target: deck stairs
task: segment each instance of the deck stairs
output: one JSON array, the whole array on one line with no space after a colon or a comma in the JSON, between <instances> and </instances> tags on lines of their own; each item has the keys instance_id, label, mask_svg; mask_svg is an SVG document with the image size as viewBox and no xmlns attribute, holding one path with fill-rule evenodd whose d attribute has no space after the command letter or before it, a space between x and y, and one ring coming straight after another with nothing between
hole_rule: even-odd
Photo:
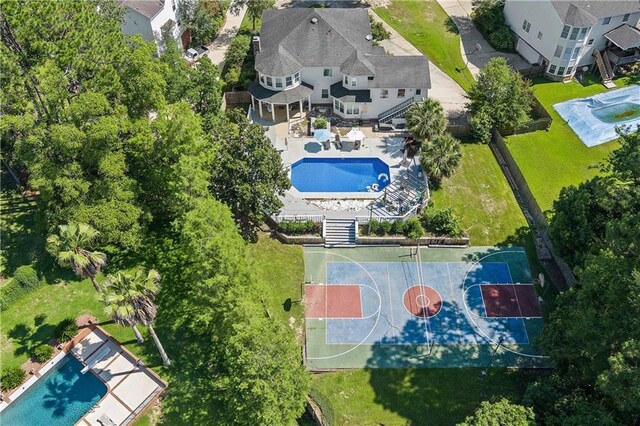
<instances>
[{"instance_id":1,"label":"deck stairs","mask_svg":"<svg viewBox=\"0 0 640 426\"><path fill-rule=\"evenodd\" d=\"M406 116L406 113L414 101L413 96L405 101L383 112L378 115L378 122L382 124L386 123L390 123L394 118L401 118Z\"/></svg>"},{"instance_id":2,"label":"deck stairs","mask_svg":"<svg viewBox=\"0 0 640 426\"><path fill-rule=\"evenodd\" d=\"M610 63L608 63L608 58L605 51L605 57L604 59L600 51L594 49L593 55L596 61L597 66L600 73L603 81L603 85L608 88L612 88L616 87L612 80L613 78L613 73L611 69Z\"/></svg>"},{"instance_id":3,"label":"deck stairs","mask_svg":"<svg viewBox=\"0 0 640 426\"><path fill-rule=\"evenodd\" d=\"M328 218L324 220L323 233L325 241L325 247L355 247L356 241L356 220L348 218L334 219Z\"/></svg>"}]
</instances>

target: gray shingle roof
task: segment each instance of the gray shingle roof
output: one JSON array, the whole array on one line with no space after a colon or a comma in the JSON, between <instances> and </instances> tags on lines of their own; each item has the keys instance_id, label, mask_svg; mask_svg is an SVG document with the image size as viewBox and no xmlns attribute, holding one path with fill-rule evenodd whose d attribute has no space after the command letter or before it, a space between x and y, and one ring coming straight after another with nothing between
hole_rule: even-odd
<instances>
[{"instance_id":1,"label":"gray shingle roof","mask_svg":"<svg viewBox=\"0 0 640 426\"><path fill-rule=\"evenodd\" d=\"M152 18L163 9L164 5L164 0L122 0L118 3L122 6L126 7L135 11L139 13L148 18Z\"/></svg>"},{"instance_id":2,"label":"gray shingle roof","mask_svg":"<svg viewBox=\"0 0 640 426\"><path fill-rule=\"evenodd\" d=\"M630 26L625 24L618 27L604 34L605 37L622 49L625 50L635 47L640 47L640 29Z\"/></svg>"},{"instance_id":3,"label":"gray shingle roof","mask_svg":"<svg viewBox=\"0 0 640 426\"><path fill-rule=\"evenodd\" d=\"M350 90L344 87L341 82L336 82L330 86L330 92L331 96L339 99L345 102L371 102L370 90Z\"/></svg>"},{"instance_id":4,"label":"gray shingle roof","mask_svg":"<svg viewBox=\"0 0 640 426\"><path fill-rule=\"evenodd\" d=\"M607 17L611 17L640 11L640 0L551 0L552 4L562 21L567 25L578 27L586 27L594 25L600 19Z\"/></svg>"},{"instance_id":5,"label":"gray shingle roof","mask_svg":"<svg viewBox=\"0 0 640 426\"><path fill-rule=\"evenodd\" d=\"M248 89L252 96L257 99L276 104L287 104L306 99L313 91L313 86L303 82L301 84L294 88L282 91L274 91L267 89L260 85L257 81L254 81L249 84Z\"/></svg>"},{"instance_id":6,"label":"gray shingle roof","mask_svg":"<svg viewBox=\"0 0 640 426\"><path fill-rule=\"evenodd\" d=\"M273 76L287 76L299 71L304 67L340 67L341 72L354 76L375 76L372 87L402 88L407 87L429 87L429 73L426 56L398 57L387 56L381 47L373 45L367 38L371 30L367 9L339 9L291 8L265 11L262 16L261 49L255 59L255 69L261 73Z\"/></svg>"}]
</instances>

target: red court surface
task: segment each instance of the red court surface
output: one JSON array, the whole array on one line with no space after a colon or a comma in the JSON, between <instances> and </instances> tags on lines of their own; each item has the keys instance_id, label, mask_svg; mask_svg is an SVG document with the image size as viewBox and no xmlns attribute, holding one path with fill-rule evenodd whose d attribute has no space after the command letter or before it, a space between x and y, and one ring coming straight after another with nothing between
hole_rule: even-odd
<instances>
[{"instance_id":1,"label":"red court surface","mask_svg":"<svg viewBox=\"0 0 640 426\"><path fill-rule=\"evenodd\" d=\"M481 285L481 289L487 317L541 317L542 315L536 292L532 285L518 285L503 284L499 285Z\"/></svg>"},{"instance_id":2,"label":"red court surface","mask_svg":"<svg viewBox=\"0 0 640 426\"><path fill-rule=\"evenodd\" d=\"M360 286L356 285L306 285L305 291L306 299L305 316L308 318L362 318L362 310Z\"/></svg>"},{"instance_id":3,"label":"red court surface","mask_svg":"<svg viewBox=\"0 0 640 426\"><path fill-rule=\"evenodd\" d=\"M414 316L423 318L427 317L431 317L437 314L440 310L442 306L442 298L436 290L428 286L415 285L406 290L403 297L403 302L406 310Z\"/></svg>"}]
</instances>

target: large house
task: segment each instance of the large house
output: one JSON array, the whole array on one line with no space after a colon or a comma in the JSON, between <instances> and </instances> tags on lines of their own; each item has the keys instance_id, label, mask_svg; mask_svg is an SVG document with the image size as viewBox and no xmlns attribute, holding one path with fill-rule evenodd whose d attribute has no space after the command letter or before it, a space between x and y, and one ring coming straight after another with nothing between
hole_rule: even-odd
<instances>
[{"instance_id":1,"label":"large house","mask_svg":"<svg viewBox=\"0 0 640 426\"><path fill-rule=\"evenodd\" d=\"M640 0L515 0L505 0L504 11L506 22L517 36L516 49L530 63L543 65L547 77L554 80L564 80L572 78L576 72L588 67L597 67L604 80L610 80L616 67L640 60L640 30L638 24L640 17Z\"/></svg>"},{"instance_id":2,"label":"large house","mask_svg":"<svg viewBox=\"0 0 640 426\"><path fill-rule=\"evenodd\" d=\"M412 102L425 98L430 87L428 60L423 56L388 56L382 47L373 44L367 9L331 9L293 8L279 10L268 10L263 13L261 35L254 37L253 44L257 80L248 85L253 107L261 116L271 116L272 120L276 120L275 108L284 109L289 121L289 110L300 111L318 105L332 107L335 115L348 119L379 120L387 122L404 114Z\"/></svg>"},{"instance_id":3,"label":"large house","mask_svg":"<svg viewBox=\"0 0 640 426\"><path fill-rule=\"evenodd\" d=\"M179 0L120 0L118 3L125 8L125 12L124 21L122 25L122 31L126 34L131 35L140 34L143 39L156 43L159 51L163 51L162 36L163 29L169 31L172 37L177 41L179 46L186 48L190 40L189 32L182 27L178 14L178 8Z\"/></svg>"}]
</instances>

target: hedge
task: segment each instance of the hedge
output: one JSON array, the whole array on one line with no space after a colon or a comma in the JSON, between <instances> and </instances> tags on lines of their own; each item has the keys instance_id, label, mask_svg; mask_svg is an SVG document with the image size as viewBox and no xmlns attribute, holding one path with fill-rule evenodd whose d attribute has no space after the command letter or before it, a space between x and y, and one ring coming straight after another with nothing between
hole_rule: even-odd
<instances>
[{"instance_id":1,"label":"hedge","mask_svg":"<svg viewBox=\"0 0 640 426\"><path fill-rule=\"evenodd\" d=\"M393 235L403 235L409 238L415 239L424 236L425 232L420 220L416 217L413 217L406 221L398 220L392 222L388 221L383 221L371 220L370 224L362 226L363 232L378 236Z\"/></svg>"},{"instance_id":2,"label":"hedge","mask_svg":"<svg viewBox=\"0 0 640 426\"><path fill-rule=\"evenodd\" d=\"M247 86L252 76L242 71L247 67L243 65L252 59L251 50L251 35L242 33L239 33L231 43L225 54L225 62L223 76L224 82L230 87L243 87Z\"/></svg>"},{"instance_id":3,"label":"hedge","mask_svg":"<svg viewBox=\"0 0 640 426\"><path fill-rule=\"evenodd\" d=\"M24 265L16 269L13 279L5 283L0 289L0 311L4 311L19 298L25 294L41 286L44 283L38 277L37 273L33 267L29 265Z\"/></svg>"},{"instance_id":4,"label":"hedge","mask_svg":"<svg viewBox=\"0 0 640 426\"><path fill-rule=\"evenodd\" d=\"M505 21L503 10L504 6L503 2L492 0L482 0L477 5L471 16L473 22L484 37L494 49L505 52L514 52L512 34L511 33Z\"/></svg>"},{"instance_id":5,"label":"hedge","mask_svg":"<svg viewBox=\"0 0 640 426\"><path fill-rule=\"evenodd\" d=\"M304 222L280 222L278 225L278 230L288 235L319 235L321 232L322 224L318 223L309 220Z\"/></svg>"}]
</instances>

